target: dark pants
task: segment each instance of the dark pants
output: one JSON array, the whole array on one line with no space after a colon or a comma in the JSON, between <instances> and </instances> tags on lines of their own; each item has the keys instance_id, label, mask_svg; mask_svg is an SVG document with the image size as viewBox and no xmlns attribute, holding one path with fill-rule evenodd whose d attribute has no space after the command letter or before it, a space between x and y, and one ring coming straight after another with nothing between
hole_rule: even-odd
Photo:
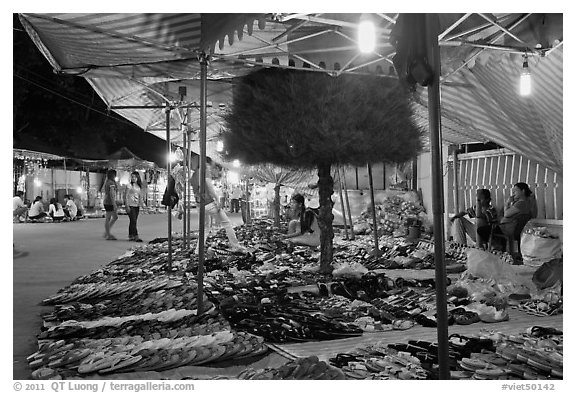
<instances>
[{"instance_id":1,"label":"dark pants","mask_svg":"<svg viewBox=\"0 0 576 393\"><path fill-rule=\"evenodd\" d=\"M231 212L236 213L240 211L239 199L231 199Z\"/></svg>"},{"instance_id":2,"label":"dark pants","mask_svg":"<svg viewBox=\"0 0 576 393\"><path fill-rule=\"evenodd\" d=\"M139 207L130 207L128 212L129 222L129 236L130 238L134 237L138 237L137 225L137 221L139 213Z\"/></svg>"}]
</instances>

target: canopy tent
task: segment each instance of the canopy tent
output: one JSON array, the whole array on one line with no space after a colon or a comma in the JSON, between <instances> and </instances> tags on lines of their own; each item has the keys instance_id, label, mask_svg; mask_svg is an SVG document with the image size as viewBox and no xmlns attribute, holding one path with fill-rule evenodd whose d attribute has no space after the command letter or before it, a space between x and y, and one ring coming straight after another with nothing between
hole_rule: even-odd
<instances>
[{"instance_id":1,"label":"canopy tent","mask_svg":"<svg viewBox=\"0 0 576 393\"><path fill-rule=\"evenodd\" d=\"M361 14L21 14L21 21L56 71L83 75L111 108L143 129L165 138L165 115L160 107L165 103L181 101L179 87L186 86L185 102L194 106L185 120L183 110L171 111L171 141L182 144L181 124L184 120L195 130L199 127L200 77L198 55L204 51L212 56L207 68L208 87L207 154L221 163L215 144L222 122L221 114L231 102L233 78L247 74L254 66L289 67L316 72L326 72L336 76L342 73L369 73L387 77L395 51L389 40L398 14L368 14L378 25L377 48L373 54L362 55L357 51L356 26ZM441 88L443 143L454 144L493 141L562 174L562 124L563 18L561 14L508 14L440 14L439 42L442 62ZM533 92L528 98L517 95L517 83L522 67L522 54L526 54L533 79ZM427 122L427 92L419 87L414 112L423 125ZM192 151L199 152L198 142L192 144ZM138 106L149 106L147 110L133 109Z\"/></svg>"},{"instance_id":2,"label":"canopy tent","mask_svg":"<svg viewBox=\"0 0 576 393\"><path fill-rule=\"evenodd\" d=\"M141 170L156 169L156 164L152 162L142 159L135 154L126 147L122 147L105 158L100 160L90 160L86 159L80 160L84 166L92 168L111 168L125 170Z\"/></svg>"}]
</instances>

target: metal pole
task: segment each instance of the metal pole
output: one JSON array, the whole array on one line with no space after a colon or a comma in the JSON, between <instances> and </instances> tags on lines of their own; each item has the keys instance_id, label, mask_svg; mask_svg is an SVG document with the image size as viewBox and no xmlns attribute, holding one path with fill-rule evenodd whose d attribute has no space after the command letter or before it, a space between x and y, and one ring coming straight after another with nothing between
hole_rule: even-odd
<instances>
[{"instance_id":1,"label":"metal pole","mask_svg":"<svg viewBox=\"0 0 576 393\"><path fill-rule=\"evenodd\" d=\"M199 316L203 311L203 282L205 251L204 247L205 233L205 208L206 202L204 197L206 188L206 169L205 165L206 161L206 119L207 67L207 55L203 53L200 57L201 73L201 85L200 134L200 151L199 174L200 209L199 214L199 233L198 237L199 247L199 257L197 277L198 288L197 299L197 311Z\"/></svg>"},{"instance_id":2,"label":"metal pole","mask_svg":"<svg viewBox=\"0 0 576 393\"><path fill-rule=\"evenodd\" d=\"M458 151L457 146L453 144L452 148L453 148L452 154L453 152L453 182L454 192L453 190L454 196L454 213L456 214L460 211L459 188L459 170Z\"/></svg>"},{"instance_id":3,"label":"metal pole","mask_svg":"<svg viewBox=\"0 0 576 393\"><path fill-rule=\"evenodd\" d=\"M63 163L65 174L65 184L66 194L68 194L68 177L66 163L66 158L64 157Z\"/></svg>"},{"instance_id":4,"label":"metal pole","mask_svg":"<svg viewBox=\"0 0 576 393\"><path fill-rule=\"evenodd\" d=\"M350 240L355 240L355 236L354 231L352 218L349 200L348 193L347 185L346 181L346 177L344 168L342 168L342 172L343 174L342 179L343 181L344 193L346 205L348 217L348 222L349 220L351 230L350 233ZM356 171L357 173L357 169L356 167Z\"/></svg>"},{"instance_id":5,"label":"metal pole","mask_svg":"<svg viewBox=\"0 0 576 393\"><path fill-rule=\"evenodd\" d=\"M374 245L374 256L379 257L380 253L378 241L378 230L377 217L375 207L375 201L373 183L372 168L370 163L368 163L368 167L369 183L371 200L372 214L373 223Z\"/></svg>"},{"instance_id":6,"label":"metal pole","mask_svg":"<svg viewBox=\"0 0 576 393\"><path fill-rule=\"evenodd\" d=\"M188 238L190 239L191 227L191 212L190 208L191 202L191 191L190 176L191 168L190 170L191 160L191 140L192 134L189 127L187 131L188 135L187 142L188 143L187 148L187 161L188 163L186 177L187 175L188 201L187 208L188 212L187 219ZM187 118L190 119L190 117ZM189 245L190 241L189 239Z\"/></svg>"},{"instance_id":7,"label":"metal pole","mask_svg":"<svg viewBox=\"0 0 576 393\"><path fill-rule=\"evenodd\" d=\"M438 352L439 366L439 379L445 380L450 379L450 372L448 362L448 320L446 292L445 244L444 235L444 219L443 214L444 206L442 166L440 100L440 89L439 78L441 70L440 65L440 56L438 42L438 26L439 22L437 14L425 14L426 27L427 53L428 60L433 70L433 78L428 87L428 101L430 136L432 191L432 198L434 245L434 252L436 291L437 323Z\"/></svg>"},{"instance_id":8,"label":"metal pole","mask_svg":"<svg viewBox=\"0 0 576 393\"><path fill-rule=\"evenodd\" d=\"M170 157L171 153L170 130L170 115L171 109L169 105L165 106L166 116L166 131L167 153L168 151L167 160L167 178L168 180L167 185L170 181L171 171L171 164ZM168 205L168 259L167 264L168 270L172 270L172 210L170 202Z\"/></svg>"},{"instance_id":9,"label":"metal pole","mask_svg":"<svg viewBox=\"0 0 576 393\"><path fill-rule=\"evenodd\" d=\"M341 205L341 208L344 225L345 233L345 240L349 239L348 231L346 214L344 202L343 197L341 176L340 175L340 167L338 164L336 167L338 174L339 197Z\"/></svg>"},{"instance_id":10,"label":"metal pole","mask_svg":"<svg viewBox=\"0 0 576 393\"><path fill-rule=\"evenodd\" d=\"M187 175L186 177L187 165L186 154L185 152L183 164L184 166L183 170L184 174L183 195L183 207L182 226L183 246L184 250L189 248L188 242L189 240L187 236L187 214L188 216L187 207L187 199L188 195L187 191ZM182 128L183 144L183 148L186 152L187 138L186 132L183 124Z\"/></svg>"}]
</instances>

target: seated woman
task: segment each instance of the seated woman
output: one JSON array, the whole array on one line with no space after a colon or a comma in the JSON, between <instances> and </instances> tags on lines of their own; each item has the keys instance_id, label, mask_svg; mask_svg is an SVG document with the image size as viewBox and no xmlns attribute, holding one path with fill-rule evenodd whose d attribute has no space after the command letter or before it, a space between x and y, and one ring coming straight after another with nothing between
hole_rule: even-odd
<instances>
[{"instance_id":1,"label":"seated woman","mask_svg":"<svg viewBox=\"0 0 576 393\"><path fill-rule=\"evenodd\" d=\"M289 229L288 234L282 236L284 239L295 244L316 247L320 245L320 231L317 220L316 214L311 209L306 209L304 197L300 194L294 194L291 199L290 204L290 215L291 221L289 224Z\"/></svg>"},{"instance_id":2,"label":"seated woman","mask_svg":"<svg viewBox=\"0 0 576 393\"><path fill-rule=\"evenodd\" d=\"M37 196L29 210L29 214L28 218L31 220L40 220L47 216L47 214L44 210L44 207L41 196Z\"/></svg>"},{"instance_id":3,"label":"seated woman","mask_svg":"<svg viewBox=\"0 0 576 393\"><path fill-rule=\"evenodd\" d=\"M65 217L65 213L62 206L56 199L57 198L51 198L50 201L49 210L48 214L51 216L54 221L54 222L58 222L62 221Z\"/></svg>"},{"instance_id":4,"label":"seated woman","mask_svg":"<svg viewBox=\"0 0 576 393\"><path fill-rule=\"evenodd\" d=\"M512 194L508 200L504 208L504 215L497 229L508 238L508 251L512 251L511 244L520 234L523 228L530 219L537 217L537 207L536 202L529 187L526 183L520 182L515 184L512 190Z\"/></svg>"},{"instance_id":5,"label":"seated woman","mask_svg":"<svg viewBox=\"0 0 576 393\"><path fill-rule=\"evenodd\" d=\"M481 248L485 248L488 242L491 232L492 224L497 222L498 219L496 210L491 203L491 194L489 190L485 189L478 189L477 194L476 205L466 210L455 215L450 219L453 224L452 229L454 240L460 243L466 244L465 235L457 235L460 234L466 234L476 241L476 245ZM466 214L471 218L475 218L475 223L462 219Z\"/></svg>"}]
</instances>

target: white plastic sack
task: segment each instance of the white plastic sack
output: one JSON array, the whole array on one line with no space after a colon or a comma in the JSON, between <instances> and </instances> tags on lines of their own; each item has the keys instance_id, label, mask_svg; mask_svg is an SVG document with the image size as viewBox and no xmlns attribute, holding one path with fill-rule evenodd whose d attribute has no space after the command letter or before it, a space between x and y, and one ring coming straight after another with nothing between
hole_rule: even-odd
<instances>
[{"instance_id":1,"label":"white plastic sack","mask_svg":"<svg viewBox=\"0 0 576 393\"><path fill-rule=\"evenodd\" d=\"M516 273L511 266L495 255L491 253L478 249L471 248L467 252L467 272L476 277L483 278L492 279L497 282L502 281L510 281L515 282L517 277Z\"/></svg>"},{"instance_id":2,"label":"white plastic sack","mask_svg":"<svg viewBox=\"0 0 576 393\"><path fill-rule=\"evenodd\" d=\"M562 244L560 239L551 237L542 237L529 233L523 232L521 235L521 239L520 248L524 264L531 266L539 266L551 260L562 256Z\"/></svg>"},{"instance_id":3,"label":"white plastic sack","mask_svg":"<svg viewBox=\"0 0 576 393\"><path fill-rule=\"evenodd\" d=\"M368 269L359 263L354 263L342 262L344 263L337 264L334 269L332 273L333 277L348 277L361 278L364 274L368 272Z\"/></svg>"}]
</instances>

